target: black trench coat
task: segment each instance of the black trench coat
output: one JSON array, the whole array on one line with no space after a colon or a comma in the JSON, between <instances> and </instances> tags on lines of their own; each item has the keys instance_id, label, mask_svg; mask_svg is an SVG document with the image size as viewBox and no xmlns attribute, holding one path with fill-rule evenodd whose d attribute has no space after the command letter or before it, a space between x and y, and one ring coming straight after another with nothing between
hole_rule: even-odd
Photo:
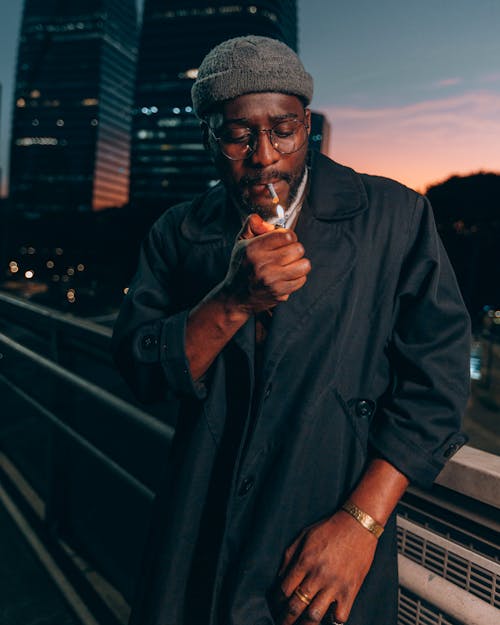
<instances>
[{"instance_id":1,"label":"black trench coat","mask_svg":"<svg viewBox=\"0 0 500 625\"><path fill-rule=\"evenodd\" d=\"M458 430L468 391L469 322L453 273L436 231L428 200L394 181L359 174L318 154L312 158L309 193L295 230L313 267L304 287L275 309L257 386L254 368L254 319L243 326L212 366L205 386L192 383L184 351L184 331L188 310L225 276L232 246L240 226L220 184L197 200L170 209L155 223L143 246L139 266L114 329L115 358L125 377L143 399L155 400L168 388L183 399L165 486L158 495L142 581L131 620L135 625L199 625L185 620L183 605L200 600L198 590L187 583L201 525L203 541L220 540L213 586L211 616L204 625L273 625L267 599L285 550L302 529L337 511L359 480L372 453L384 457L418 485L429 486L448 459L466 440ZM354 605L348 625L395 624L397 581L395 520L393 516L379 542L374 562ZM217 454L229 423L240 419L243 429L223 494L217 492ZM212 496L224 510L217 528L207 526L205 501ZM216 621L223 604L225 616Z\"/></svg>"}]
</instances>

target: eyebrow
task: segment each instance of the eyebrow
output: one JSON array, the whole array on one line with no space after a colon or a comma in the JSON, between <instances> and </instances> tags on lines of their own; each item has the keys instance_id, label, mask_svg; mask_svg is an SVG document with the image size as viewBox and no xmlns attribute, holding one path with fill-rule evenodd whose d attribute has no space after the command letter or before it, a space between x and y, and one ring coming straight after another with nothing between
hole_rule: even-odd
<instances>
[{"instance_id":1,"label":"eyebrow","mask_svg":"<svg viewBox=\"0 0 500 625\"><path fill-rule=\"evenodd\" d=\"M273 123L281 121L288 119L293 119L298 118L298 114L292 113L288 113L274 116L269 116L270 121ZM228 118L223 121L222 126L233 123L249 125L251 125L251 121L247 118Z\"/></svg>"}]
</instances>

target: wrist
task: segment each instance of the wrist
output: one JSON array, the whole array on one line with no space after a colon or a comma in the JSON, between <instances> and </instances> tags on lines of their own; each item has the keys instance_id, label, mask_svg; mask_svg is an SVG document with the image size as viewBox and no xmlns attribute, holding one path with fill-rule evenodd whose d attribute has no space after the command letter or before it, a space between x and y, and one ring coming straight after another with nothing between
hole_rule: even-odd
<instances>
[{"instance_id":1,"label":"wrist","mask_svg":"<svg viewBox=\"0 0 500 625\"><path fill-rule=\"evenodd\" d=\"M217 303L226 321L230 324L242 325L249 319L252 313L240 300L229 286L225 283L221 283L212 293L212 300Z\"/></svg>"},{"instance_id":2,"label":"wrist","mask_svg":"<svg viewBox=\"0 0 500 625\"><path fill-rule=\"evenodd\" d=\"M378 541L384 530L384 526L363 510L352 501L348 499L340 509L350 515L355 521L367 531L374 535Z\"/></svg>"}]
</instances>

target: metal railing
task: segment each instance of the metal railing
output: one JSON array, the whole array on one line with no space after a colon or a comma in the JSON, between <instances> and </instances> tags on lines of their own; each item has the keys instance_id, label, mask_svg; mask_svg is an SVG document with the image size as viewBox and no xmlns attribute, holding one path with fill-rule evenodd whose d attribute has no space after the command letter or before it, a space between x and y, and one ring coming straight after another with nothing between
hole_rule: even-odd
<instances>
[{"instance_id":1,"label":"metal railing","mask_svg":"<svg viewBox=\"0 0 500 625\"><path fill-rule=\"evenodd\" d=\"M16 327L23 327L42 339L45 347L37 351L0 332L0 389L3 414L0 418L0 447L43 503L40 513L52 536L71 546L123 595L126 601L131 600L146 535L153 495L159 487L174 428L140 408L63 365L67 350L72 350L77 360L83 354L112 366L109 356L110 330L0 294L0 321ZM500 458L466 446L449 462L432 491L426 494L412 488L402 502L398 521L400 585L400 625L492 625L500 622L500 568L498 547L500 534Z\"/></svg>"}]
</instances>

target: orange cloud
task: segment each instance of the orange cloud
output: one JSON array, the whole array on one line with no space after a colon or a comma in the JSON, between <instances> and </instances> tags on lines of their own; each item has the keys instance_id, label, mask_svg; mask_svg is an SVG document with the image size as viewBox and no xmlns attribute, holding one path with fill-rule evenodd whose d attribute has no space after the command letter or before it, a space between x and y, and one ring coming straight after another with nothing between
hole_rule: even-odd
<instances>
[{"instance_id":1,"label":"orange cloud","mask_svg":"<svg viewBox=\"0 0 500 625\"><path fill-rule=\"evenodd\" d=\"M483 170L500 172L500 94L488 91L476 91L457 96L426 101L404 106L367 109L342 107L323 110L332 125L330 154L334 159L351 166L358 170L395 178L414 188L423 191L429 184L443 179L453 174L467 174L473 171Z\"/></svg>"},{"instance_id":2,"label":"orange cloud","mask_svg":"<svg viewBox=\"0 0 500 625\"><path fill-rule=\"evenodd\" d=\"M448 87L450 86L454 86L461 83L463 79L456 77L452 78L449 78L440 80L433 83L433 86L440 88Z\"/></svg>"}]
</instances>

